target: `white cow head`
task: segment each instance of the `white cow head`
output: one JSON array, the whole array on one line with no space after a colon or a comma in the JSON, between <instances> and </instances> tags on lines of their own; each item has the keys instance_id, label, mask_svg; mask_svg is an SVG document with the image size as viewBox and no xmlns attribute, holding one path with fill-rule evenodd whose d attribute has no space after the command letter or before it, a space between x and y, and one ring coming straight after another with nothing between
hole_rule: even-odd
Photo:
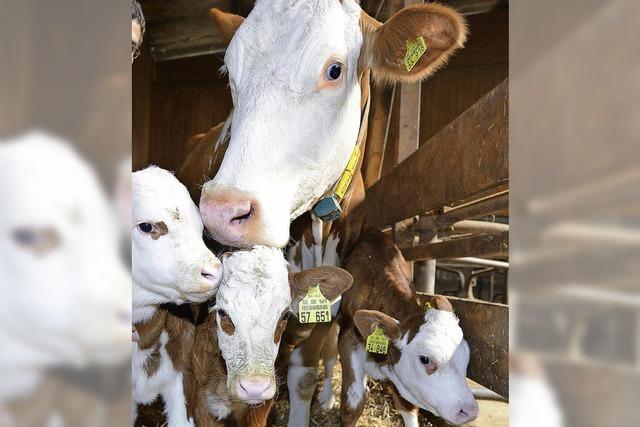
<instances>
[{"instance_id":1,"label":"white cow head","mask_svg":"<svg viewBox=\"0 0 640 427\"><path fill-rule=\"evenodd\" d=\"M403 9L383 25L364 13L356 0L258 0L246 20L213 8L212 16L224 38L230 40L225 59L235 109L232 116L231 139L223 161L215 178L204 185L201 196L200 208L204 222L214 238L222 243L242 247L258 244L282 247L288 242L290 221L309 210L317 200L335 184L345 167L356 142L361 118L361 91L359 77L365 69L371 69L376 80L386 82L418 81L425 78L446 62L447 58L465 42L466 30L463 18L451 9L433 3ZM428 49L409 72L404 62L408 41L422 36Z\"/></svg>"},{"instance_id":2,"label":"white cow head","mask_svg":"<svg viewBox=\"0 0 640 427\"><path fill-rule=\"evenodd\" d=\"M216 312L218 345L227 367L227 387L233 397L251 404L259 403L273 397L276 389L276 382L274 366L281 338L287 323L292 303L299 302L311 286L318 283L325 298L334 299L350 287L353 280L350 274L338 267L320 267L297 273L289 273L282 251L273 247L256 246L250 250L233 252L223 255L224 275L216 297L216 304L213 308Z\"/></svg>"},{"instance_id":3,"label":"white cow head","mask_svg":"<svg viewBox=\"0 0 640 427\"><path fill-rule=\"evenodd\" d=\"M403 398L420 407L440 416L450 423L460 425L471 421L477 417L478 406L466 382L466 372L470 356L469 349L450 303L444 297L435 297L431 303L434 308L427 310L423 315L413 316L399 321L379 311L359 310L354 314L354 322L363 337L369 336L376 326L380 326L390 340L389 359L391 363L391 373L390 378Z\"/></svg>"},{"instance_id":4,"label":"white cow head","mask_svg":"<svg viewBox=\"0 0 640 427\"><path fill-rule=\"evenodd\" d=\"M133 226L132 231L132 269L134 284L134 306L169 302L178 304L186 302L202 302L208 300L215 292L222 276L222 264L205 245L203 239L203 225L197 208L191 199L185 187L168 171L155 167L149 168L133 173L132 182Z\"/></svg>"},{"instance_id":5,"label":"white cow head","mask_svg":"<svg viewBox=\"0 0 640 427\"><path fill-rule=\"evenodd\" d=\"M29 368L61 364L79 366L89 363L123 361L130 351L131 295L131 279L120 259L117 231L111 208L93 170L67 143L53 136L34 131L0 143L0 263L0 337L4 349L0 358L0 376Z\"/></svg>"}]
</instances>

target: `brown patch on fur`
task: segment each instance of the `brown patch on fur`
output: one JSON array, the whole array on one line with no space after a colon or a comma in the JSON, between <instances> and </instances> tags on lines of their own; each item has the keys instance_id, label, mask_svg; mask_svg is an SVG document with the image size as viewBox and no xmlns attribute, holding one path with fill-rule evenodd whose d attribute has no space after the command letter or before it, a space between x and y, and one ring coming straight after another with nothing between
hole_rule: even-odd
<instances>
[{"instance_id":1,"label":"brown patch on fur","mask_svg":"<svg viewBox=\"0 0 640 427\"><path fill-rule=\"evenodd\" d=\"M400 81L405 82L413 82L422 80L428 77L447 62L452 53L463 46L466 40L467 32L466 22L460 14L451 8L433 3L417 5L412 5L401 10L382 26L378 26L371 18L361 17L361 23L365 41L362 61L373 71L374 77L377 81L391 83ZM426 40L427 50L415 65L411 71L407 71L404 64L407 40L413 40L422 35Z\"/></svg>"},{"instance_id":2,"label":"brown patch on fur","mask_svg":"<svg viewBox=\"0 0 640 427\"><path fill-rule=\"evenodd\" d=\"M418 411L418 407L401 397L394 385L391 385L392 395L393 400L395 409L398 411L411 412L417 415Z\"/></svg>"},{"instance_id":3,"label":"brown patch on fur","mask_svg":"<svg viewBox=\"0 0 640 427\"><path fill-rule=\"evenodd\" d=\"M233 335L235 331L235 326L234 324L227 314L218 310L217 315L218 313L218 323L221 329L228 335Z\"/></svg>"},{"instance_id":4,"label":"brown patch on fur","mask_svg":"<svg viewBox=\"0 0 640 427\"><path fill-rule=\"evenodd\" d=\"M341 413L341 425L349 427L355 426L358 419L363 413L366 397L365 395L355 408L351 408L348 399L347 393L352 384L357 380L354 374L354 369L350 355L354 352L359 344L359 339L352 328L341 332L338 345L342 370L341 401L340 409Z\"/></svg>"},{"instance_id":5,"label":"brown patch on fur","mask_svg":"<svg viewBox=\"0 0 640 427\"><path fill-rule=\"evenodd\" d=\"M217 8L211 8L209 13L223 42L228 45L235 34L237 30L244 21L244 17L234 14L225 12Z\"/></svg>"},{"instance_id":6,"label":"brown patch on fur","mask_svg":"<svg viewBox=\"0 0 640 427\"><path fill-rule=\"evenodd\" d=\"M289 308L285 308L280 317L280 319L275 330L274 335L274 343L278 343L281 339L282 335L284 332L286 328L289 315Z\"/></svg>"},{"instance_id":7,"label":"brown patch on fur","mask_svg":"<svg viewBox=\"0 0 640 427\"><path fill-rule=\"evenodd\" d=\"M168 228L166 224L164 222L160 221L161 222L155 223L155 228L152 232L147 234L154 240L157 240L162 236L166 235L168 232Z\"/></svg>"},{"instance_id":8,"label":"brown patch on fur","mask_svg":"<svg viewBox=\"0 0 640 427\"><path fill-rule=\"evenodd\" d=\"M453 307L450 302L447 298L440 295L436 295L432 298L431 303L431 305L435 308L440 310L452 312L453 314L454 310Z\"/></svg>"},{"instance_id":9,"label":"brown patch on fur","mask_svg":"<svg viewBox=\"0 0 640 427\"><path fill-rule=\"evenodd\" d=\"M226 144L221 146L219 150L215 151L215 146L224 127L225 121L212 128L206 133L193 136L187 143L186 158L182 166L176 175L179 180L186 186L192 199L196 204L199 203L202 185L212 178L220 167L226 151Z\"/></svg>"}]
</instances>

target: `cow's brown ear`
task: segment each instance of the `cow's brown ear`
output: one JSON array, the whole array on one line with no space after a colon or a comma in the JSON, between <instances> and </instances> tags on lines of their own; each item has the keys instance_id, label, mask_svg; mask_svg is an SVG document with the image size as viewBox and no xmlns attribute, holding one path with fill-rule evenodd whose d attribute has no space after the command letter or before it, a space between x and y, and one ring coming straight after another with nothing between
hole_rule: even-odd
<instances>
[{"instance_id":1,"label":"cow's brown ear","mask_svg":"<svg viewBox=\"0 0 640 427\"><path fill-rule=\"evenodd\" d=\"M388 83L403 82L414 82L427 78L446 62L453 52L462 47L466 41L467 29L464 18L456 11L448 7L433 3L410 6L399 11L383 25L363 13L361 20L361 26L364 33L364 43L361 55L361 66L372 69L374 80Z\"/></svg>"},{"instance_id":2,"label":"cow's brown ear","mask_svg":"<svg viewBox=\"0 0 640 427\"><path fill-rule=\"evenodd\" d=\"M306 270L302 272L289 274L289 279L293 304L297 303L307 294L309 287L318 284L323 295L329 300L333 300L350 288L353 282L353 277L345 270L337 267L323 266Z\"/></svg>"},{"instance_id":3,"label":"cow's brown ear","mask_svg":"<svg viewBox=\"0 0 640 427\"><path fill-rule=\"evenodd\" d=\"M452 306L450 302L446 297L440 295L437 295L433 296L430 302L431 306L434 308L445 311L454 312L453 306Z\"/></svg>"},{"instance_id":4,"label":"cow's brown ear","mask_svg":"<svg viewBox=\"0 0 640 427\"><path fill-rule=\"evenodd\" d=\"M228 45L235 34L237 30L244 21L244 17L223 11L217 8L212 8L209 12L219 34L225 44Z\"/></svg>"},{"instance_id":5,"label":"cow's brown ear","mask_svg":"<svg viewBox=\"0 0 640 427\"><path fill-rule=\"evenodd\" d=\"M398 340L401 336L401 331L400 326L397 320L379 311L371 310L358 310L354 315L353 320L361 335L366 338L379 326L383 330L386 337L392 340Z\"/></svg>"}]
</instances>

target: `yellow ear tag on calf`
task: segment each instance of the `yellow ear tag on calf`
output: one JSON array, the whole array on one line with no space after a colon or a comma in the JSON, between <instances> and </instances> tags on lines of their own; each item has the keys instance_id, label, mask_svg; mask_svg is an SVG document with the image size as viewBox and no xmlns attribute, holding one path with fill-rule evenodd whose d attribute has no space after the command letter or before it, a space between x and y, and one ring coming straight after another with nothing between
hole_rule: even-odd
<instances>
[{"instance_id":1,"label":"yellow ear tag on calf","mask_svg":"<svg viewBox=\"0 0 640 427\"><path fill-rule=\"evenodd\" d=\"M430 302L426 302L425 307L425 311L426 311L433 308Z\"/></svg>"},{"instance_id":2,"label":"yellow ear tag on calf","mask_svg":"<svg viewBox=\"0 0 640 427\"><path fill-rule=\"evenodd\" d=\"M299 302L298 309L298 319L300 323L325 323L331 321L331 302L322 295L318 283L314 286L310 287L305 297Z\"/></svg>"},{"instance_id":3,"label":"yellow ear tag on calf","mask_svg":"<svg viewBox=\"0 0 640 427\"><path fill-rule=\"evenodd\" d=\"M419 36L419 37L415 39L411 39L406 41L406 46L407 50L405 55L404 62L407 72L411 71L422 56L426 52L427 48L426 42L423 36Z\"/></svg>"},{"instance_id":4,"label":"yellow ear tag on calf","mask_svg":"<svg viewBox=\"0 0 640 427\"><path fill-rule=\"evenodd\" d=\"M371 335L368 336L366 342L366 349L368 352L382 354L387 354L389 341L381 328L377 326Z\"/></svg>"}]
</instances>

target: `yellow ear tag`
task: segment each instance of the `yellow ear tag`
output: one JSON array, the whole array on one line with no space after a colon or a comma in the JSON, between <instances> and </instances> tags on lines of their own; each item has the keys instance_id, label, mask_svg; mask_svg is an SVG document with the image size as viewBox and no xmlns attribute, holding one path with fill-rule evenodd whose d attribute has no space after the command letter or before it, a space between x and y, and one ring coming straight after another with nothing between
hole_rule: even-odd
<instances>
[{"instance_id":1,"label":"yellow ear tag","mask_svg":"<svg viewBox=\"0 0 640 427\"><path fill-rule=\"evenodd\" d=\"M431 302L426 302L425 307L426 310L432 309L433 308L431 304L429 303Z\"/></svg>"},{"instance_id":2,"label":"yellow ear tag","mask_svg":"<svg viewBox=\"0 0 640 427\"><path fill-rule=\"evenodd\" d=\"M323 323L331 321L331 302L322 295L318 283L314 286L310 287L305 297L299 302L298 309L298 318L300 323Z\"/></svg>"},{"instance_id":3,"label":"yellow ear tag","mask_svg":"<svg viewBox=\"0 0 640 427\"><path fill-rule=\"evenodd\" d=\"M368 352L382 354L387 354L389 341L388 339L384 334L383 330L378 326L377 326L371 335L368 336L366 342L366 349Z\"/></svg>"},{"instance_id":4,"label":"yellow ear tag","mask_svg":"<svg viewBox=\"0 0 640 427\"><path fill-rule=\"evenodd\" d=\"M407 72L411 71L422 56L426 52L427 48L426 42L423 36L419 36L418 38L414 39L410 39L406 41L406 46L407 50L405 55L404 62Z\"/></svg>"}]
</instances>

